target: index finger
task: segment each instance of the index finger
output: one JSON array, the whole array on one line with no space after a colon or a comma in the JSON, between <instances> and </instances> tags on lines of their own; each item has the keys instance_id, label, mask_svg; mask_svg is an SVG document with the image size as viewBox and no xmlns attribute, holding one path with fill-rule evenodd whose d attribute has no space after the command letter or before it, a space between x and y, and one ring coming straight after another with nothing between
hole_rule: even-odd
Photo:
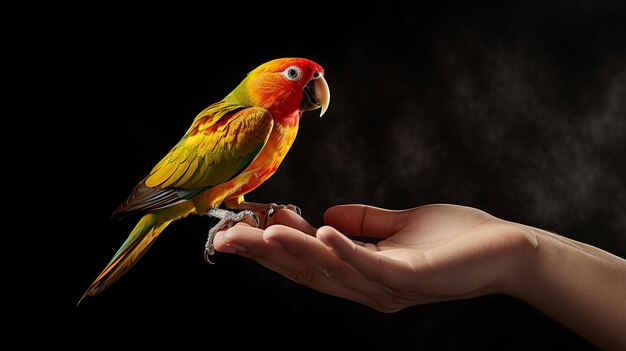
<instances>
[{"instance_id":1,"label":"index finger","mask_svg":"<svg viewBox=\"0 0 626 351\"><path fill-rule=\"evenodd\" d=\"M293 228L298 230L309 235L315 235L316 229L307 222L304 218L292 211L287 209L281 209L275 213L275 215L270 218L269 223L271 225L278 224Z\"/></svg>"}]
</instances>

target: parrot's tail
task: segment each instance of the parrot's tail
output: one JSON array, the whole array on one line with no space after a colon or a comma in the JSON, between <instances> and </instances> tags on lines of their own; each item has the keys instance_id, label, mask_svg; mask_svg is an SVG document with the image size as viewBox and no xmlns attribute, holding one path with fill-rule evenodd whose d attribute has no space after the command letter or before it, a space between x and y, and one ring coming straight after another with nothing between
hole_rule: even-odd
<instances>
[{"instance_id":1,"label":"parrot's tail","mask_svg":"<svg viewBox=\"0 0 626 351\"><path fill-rule=\"evenodd\" d=\"M172 220L160 221L158 215L150 213L143 216L140 220L127 239L108 264L83 295L78 302L77 307L86 296L94 296L101 292L112 284L131 268L141 258L161 232L170 224Z\"/></svg>"}]
</instances>

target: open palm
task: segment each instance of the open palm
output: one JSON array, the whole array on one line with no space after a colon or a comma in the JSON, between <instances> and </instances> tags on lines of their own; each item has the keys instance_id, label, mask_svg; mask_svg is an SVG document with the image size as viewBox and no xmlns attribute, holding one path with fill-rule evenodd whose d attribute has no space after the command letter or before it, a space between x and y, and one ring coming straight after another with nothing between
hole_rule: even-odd
<instances>
[{"instance_id":1,"label":"open palm","mask_svg":"<svg viewBox=\"0 0 626 351\"><path fill-rule=\"evenodd\" d=\"M346 205L330 208L325 215L326 226L316 229L300 217L290 211L281 211L271 219L274 224L264 231L241 224L216 237L216 248L220 251L235 253L250 258L295 281L320 291L368 305L380 311L392 312L411 305L478 296L507 290L507 276L514 275L516 256L526 251L519 248L532 246L532 238L526 227L499 219L477 209L452 205L430 205L402 211L393 211L362 205ZM382 239L375 244L359 242L358 236ZM355 240L348 239L344 234L349 235Z\"/></svg>"}]
</instances>

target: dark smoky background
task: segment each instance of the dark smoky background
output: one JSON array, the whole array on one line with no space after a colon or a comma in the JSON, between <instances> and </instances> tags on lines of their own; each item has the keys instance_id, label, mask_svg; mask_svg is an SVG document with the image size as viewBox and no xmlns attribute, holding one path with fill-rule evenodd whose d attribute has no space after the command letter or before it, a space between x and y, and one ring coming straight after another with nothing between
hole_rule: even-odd
<instances>
[{"instance_id":1,"label":"dark smoky background","mask_svg":"<svg viewBox=\"0 0 626 351\"><path fill-rule=\"evenodd\" d=\"M594 349L585 341L523 302L502 295L414 307L389 315L304 288L246 259L217 253L215 266L205 265L201 256L211 220L194 216L170 225L136 267L102 295L85 300L79 308L73 306L133 228L136 218L115 222L108 216L177 141L200 110L229 93L251 69L270 59L289 56L308 57L324 66L332 97L329 111L320 119L316 111L304 114L296 143L274 177L246 197L250 201L298 204L309 222L321 226L324 210L335 204L364 203L397 210L433 203L453 203L480 208L501 218L551 230L624 257L626 253L626 166L623 155L626 145L626 6L621 2L501 2L479 5L362 5L344 10L312 5L296 9L289 5L237 10L229 14L193 9L145 8L135 12L127 9L101 9L99 19L86 16L59 23L59 31L40 33L57 50L53 76L71 87L58 102L62 105L61 115L79 115L87 132L59 142L62 147L89 149L89 157L74 156L74 191L71 198L75 212L65 235L54 240L63 247L63 260L43 276L54 278L53 290L61 294L59 309L37 320L48 328L59 327L54 340L83 346L116 343L120 334L137 343L149 341L215 345L222 340L234 345L252 344L258 347L340 346L415 349Z\"/></svg>"}]
</instances>

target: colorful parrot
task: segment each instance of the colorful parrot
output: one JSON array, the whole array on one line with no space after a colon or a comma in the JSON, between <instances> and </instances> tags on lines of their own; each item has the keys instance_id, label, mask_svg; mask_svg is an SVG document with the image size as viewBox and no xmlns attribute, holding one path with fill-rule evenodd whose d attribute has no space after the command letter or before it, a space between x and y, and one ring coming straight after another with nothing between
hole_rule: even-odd
<instances>
[{"instance_id":1,"label":"colorful parrot","mask_svg":"<svg viewBox=\"0 0 626 351\"><path fill-rule=\"evenodd\" d=\"M132 191L130 195L113 213L113 219L136 213L144 214L136 226L105 268L90 286L78 302L87 296L94 296L104 290L124 274L140 259L160 233L173 221L192 214L213 216L221 220L210 230L205 251L205 260L214 253L213 238L218 231L239 221L244 220L258 225L258 218L255 213L268 216L275 210L286 206L245 202L244 195L255 189L274 174L295 140L301 115L306 111L321 108L321 117L327 109L330 99L330 92L321 66L310 60L302 58L283 58L267 62L250 72L240 84L222 100L211 105L197 115L188 131L173 148ZM237 213L219 208L222 202L227 209L244 210ZM295 206L289 205L289 209L298 210Z\"/></svg>"}]
</instances>

